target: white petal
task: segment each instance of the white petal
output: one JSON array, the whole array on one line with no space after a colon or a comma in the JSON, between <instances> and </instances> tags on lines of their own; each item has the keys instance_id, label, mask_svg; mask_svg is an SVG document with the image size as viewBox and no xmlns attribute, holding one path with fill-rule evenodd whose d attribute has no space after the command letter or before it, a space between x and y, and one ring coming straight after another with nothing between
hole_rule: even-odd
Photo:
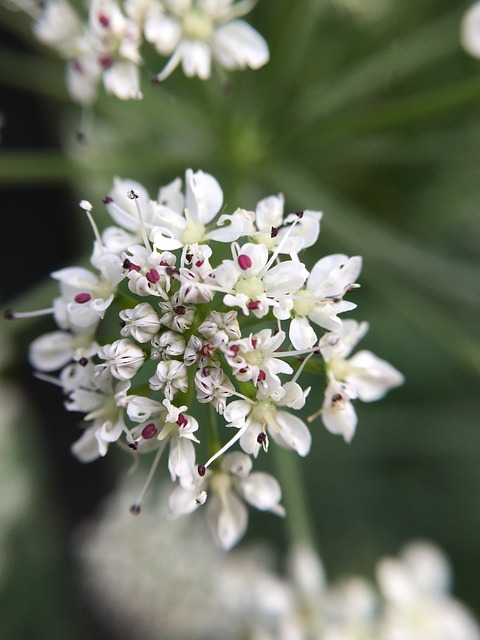
<instances>
[{"instance_id":1,"label":"white petal","mask_svg":"<svg viewBox=\"0 0 480 640\"><path fill-rule=\"evenodd\" d=\"M280 428L280 432L273 428L269 428L269 433L274 441L282 447L294 449L300 455L304 457L309 453L311 445L311 434L308 428L302 420L293 414L283 411L278 411L276 417L277 422Z\"/></svg>"},{"instance_id":2,"label":"white petal","mask_svg":"<svg viewBox=\"0 0 480 640\"><path fill-rule=\"evenodd\" d=\"M224 550L228 551L239 541L244 534L246 530L248 522L248 511L244 504L230 490L223 501L222 501L215 495L210 498L207 504L207 520L215 540Z\"/></svg>"},{"instance_id":3,"label":"white petal","mask_svg":"<svg viewBox=\"0 0 480 640\"><path fill-rule=\"evenodd\" d=\"M179 46L179 54L181 57L183 70L186 76L189 77L197 76L202 79L206 79L210 77L211 65L211 55L209 46L206 43L198 41L190 41L188 42L182 42Z\"/></svg>"},{"instance_id":4,"label":"white petal","mask_svg":"<svg viewBox=\"0 0 480 640\"><path fill-rule=\"evenodd\" d=\"M197 496L195 489L187 489L179 485L172 492L169 498L169 507L171 514L175 517L188 514L194 511L199 505L196 500Z\"/></svg>"},{"instance_id":5,"label":"white petal","mask_svg":"<svg viewBox=\"0 0 480 640\"><path fill-rule=\"evenodd\" d=\"M217 180L211 175L200 170L194 173L190 168L186 172L186 207L193 218L198 220L203 224L208 224L215 216L221 208L223 201L223 192Z\"/></svg>"},{"instance_id":6,"label":"white petal","mask_svg":"<svg viewBox=\"0 0 480 640\"><path fill-rule=\"evenodd\" d=\"M137 65L131 62L125 61L115 62L103 75L103 81L106 91L123 100L127 100L131 99L136 100L142 97L139 84L139 71Z\"/></svg>"},{"instance_id":7,"label":"white petal","mask_svg":"<svg viewBox=\"0 0 480 640\"><path fill-rule=\"evenodd\" d=\"M308 272L302 263L295 261L285 261L270 269L263 279L266 295L285 294L300 290L308 276Z\"/></svg>"},{"instance_id":8,"label":"white petal","mask_svg":"<svg viewBox=\"0 0 480 640\"><path fill-rule=\"evenodd\" d=\"M34 340L31 344L29 350L29 359L33 367L39 371L50 372L60 369L73 359L73 337L70 333L59 331L55 331L43 335Z\"/></svg>"},{"instance_id":9,"label":"white petal","mask_svg":"<svg viewBox=\"0 0 480 640\"><path fill-rule=\"evenodd\" d=\"M107 203L106 207L113 220L122 227L130 231L137 231L139 224L138 214L134 200L127 197L127 195L130 191L134 191L138 196L137 202L142 212L147 211L150 205L150 199L147 191L140 183L128 179L124 180L117 177L114 180L114 188L110 191L109 196L113 201L112 203Z\"/></svg>"},{"instance_id":10,"label":"white petal","mask_svg":"<svg viewBox=\"0 0 480 640\"><path fill-rule=\"evenodd\" d=\"M278 228L281 224L283 219L284 201L283 193L276 196L270 196L259 201L256 207L255 213L257 228L260 230L270 231L272 227Z\"/></svg>"},{"instance_id":11,"label":"white petal","mask_svg":"<svg viewBox=\"0 0 480 640\"><path fill-rule=\"evenodd\" d=\"M195 456L194 445L190 440L185 438L173 437L170 441L170 449L168 465L172 480L175 481L177 476L181 477L191 473L194 468L195 462Z\"/></svg>"},{"instance_id":12,"label":"white petal","mask_svg":"<svg viewBox=\"0 0 480 640\"><path fill-rule=\"evenodd\" d=\"M260 472L254 472L242 481L238 485L244 499L250 504L260 510L268 510L281 514L283 511L279 504L281 497L281 489L277 480L272 476L266 473Z\"/></svg>"},{"instance_id":13,"label":"white petal","mask_svg":"<svg viewBox=\"0 0 480 640\"><path fill-rule=\"evenodd\" d=\"M81 437L72 445L71 450L72 452L81 462L86 463L91 462L100 457L100 454L98 442L95 436L95 428L90 428L85 430Z\"/></svg>"},{"instance_id":14,"label":"white petal","mask_svg":"<svg viewBox=\"0 0 480 640\"><path fill-rule=\"evenodd\" d=\"M144 31L147 41L153 43L157 51L163 55L170 55L178 44L182 32L181 27L177 20L163 13L159 13L153 17L148 18L145 23Z\"/></svg>"},{"instance_id":15,"label":"white petal","mask_svg":"<svg viewBox=\"0 0 480 640\"><path fill-rule=\"evenodd\" d=\"M269 51L267 43L261 35L247 23L242 20L235 20L220 27L216 30L213 37L212 46L213 54L223 67L227 69L242 69L248 66L253 69L257 69L266 64L269 59Z\"/></svg>"},{"instance_id":16,"label":"white petal","mask_svg":"<svg viewBox=\"0 0 480 640\"><path fill-rule=\"evenodd\" d=\"M291 320L289 331L289 337L295 349L303 350L312 347L317 341L317 337L307 318L302 318L298 317Z\"/></svg>"},{"instance_id":17,"label":"white petal","mask_svg":"<svg viewBox=\"0 0 480 640\"><path fill-rule=\"evenodd\" d=\"M252 468L252 462L250 457L241 452L237 451L226 455L221 465L221 470L246 479Z\"/></svg>"},{"instance_id":18,"label":"white petal","mask_svg":"<svg viewBox=\"0 0 480 640\"><path fill-rule=\"evenodd\" d=\"M308 289L315 292L315 294L324 297L329 297L342 295L346 286L355 283L360 273L362 265L362 261L361 257L357 256L350 258L342 254L335 254L324 257L315 264L308 279Z\"/></svg>"},{"instance_id":19,"label":"white petal","mask_svg":"<svg viewBox=\"0 0 480 640\"><path fill-rule=\"evenodd\" d=\"M337 381L332 380L326 389L324 402L322 410L322 420L327 430L333 434L338 435L342 435L346 442L350 442L354 435L357 423L357 417L353 405L348 398Z\"/></svg>"},{"instance_id":20,"label":"white petal","mask_svg":"<svg viewBox=\"0 0 480 640\"><path fill-rule=\"evenodd\" d=\"M404 378L402 374L394 367L384 360L379 358L369 351L364 351L357 352L348 362L348 363L353 372L348 375L348 382L354 386L360 400L367 402L375 401L383 397L387 392L390 389L403 384Z\"/></svg>"}]
</instances>

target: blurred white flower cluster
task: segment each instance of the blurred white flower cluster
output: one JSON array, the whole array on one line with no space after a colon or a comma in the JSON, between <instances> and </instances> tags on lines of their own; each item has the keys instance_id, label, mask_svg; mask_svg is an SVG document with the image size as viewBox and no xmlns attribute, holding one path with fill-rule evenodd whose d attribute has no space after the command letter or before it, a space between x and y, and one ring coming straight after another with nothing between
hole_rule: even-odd
<instances>
[{"instance_id":1,"label":"blurred white flower cluster","mask_svg":"<svg viewBox=\"0 0 480 640\"><path fill-rule=\"evenodd\" d=\"M112 0L89 0L86 22L68 0L47 0L43 6L21 0L10 0L10 5L28 12L34 20L33 31L38 39L55 50L67 61L67 85L72 98L83 105L90 105L96 98L98 84L102 81L106 91L123 100L142 98L140 83L140 68L143 62L140 51L144 40L151 44L160 55L169 58L165 66L152 80L163 81L180 64L186 76L204 79L210 77L212 64L227 70L250 68L257 69L267 63L269 58L268 46L262 36L241 18L253 8L254 3L250 0L154 0L126 0L122 3Z\"/></svg>"},{"instance_id":2,"label":"blurred white flower cluster","mask_svg":"<svg viewBox=\"0 0 480 640\"><path fill-rule=\"evenodd\" d=\"M70 266L51 274L60 284L60 295L50 308L36 313L53 314L59 329L39 337L31 344L30 359L39 376L60 386L67 397L66 409L84 414L85 430L72 449L84 463L105 455L111 443L119 442L136 456L155 451L150 480L168 444L168 467L172 481L177 483L170 499L170 509L177 516L191 512L208 499L207 514L214 537L222 548L231 548L246 531L248 516L244 503L282 515L280 487L275 477L253 469L252 457L268 452L270 440L305 457L311 448L311 431L296 413L304 407L310 389L299 385L300 374L309 366L326 377L324 402L310 420L321 414L326 429L350 442L358 421L352 400L373 401L404 381L401 374L388 363L365 350L348 357L367 329L367 323L339 319L339 315L357 306L346 298L356 289L362 259L335 253L319 259L309 271L299 257L302 250L315 244L320 231L321 212L308 210L285 215L283 195L271 196L260 201L253 211L242 209L216 217L223 205L223 192L213 175L188 169L185 178L185 193L180 178L160 189L156 200L151 200L142 184L118 178L104 202L116 225L98 232L87 200L80 203L92 225L96 237L90 269ZM141 495L131 509L140 511ZM238 442L241 451L229 451ZM12 318L26 314L9 312Z\"/></svg>"},{"instance_id":3,"label":"blurred white flower cluster","mask_svg":"<svg viewBox=\"0 0 480 640\"><path fill-rule=\"evenodd\" d=\"M84 592L106 623L123 637L149 638L167 637L173 640L368 640L480 640L480 630L467 609L450 595L452 582L449 564L441 551L430 543L419 541L407 545L398 557L382 558L375 567L376 585L361 576L347 576L336 582L327 581L320 559L310 547L295 546L290 554L286 575L282 576L273 570L272 555L267 547L251 547L224 555L209 542L201 520L173 522L167 527L157 525L167 514L161 499L146 515L144 525L129 517L124 508L132 488L122 487L110 497L106 508L98 519L83 529L75 545Z\"/></svg>"},{"instance_id":4,"label":"blurred white flower cluster","mask_svg":"<svg viewBox=\"0 0 480 640\"><path fill-rule=\"evenodd\" d=\"M462 20L460 34L461 43L466 52L476 58L480 58L480 2L475 2L465 13Z\"/></svg>"}]
</instances>

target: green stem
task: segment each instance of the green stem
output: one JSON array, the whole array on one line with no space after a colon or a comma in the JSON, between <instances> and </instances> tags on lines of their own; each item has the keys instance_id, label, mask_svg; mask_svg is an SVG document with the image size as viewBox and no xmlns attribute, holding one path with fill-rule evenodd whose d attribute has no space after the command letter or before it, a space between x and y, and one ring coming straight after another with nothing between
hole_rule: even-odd
<instances>
[{"instance_id":1,"label":"green stem","mask_svg":"<svg viewBox=\"0 0 480 640\"><path fill-rule=\"evenodd\" d=\"M315 534L306 499L299 462L298 456L295 452L275 446L273 450L278 475L282 486L283 502L287 512L286 525L289 540L291 545L306 545L315 549Z\"/></svg>"}]
</instances>

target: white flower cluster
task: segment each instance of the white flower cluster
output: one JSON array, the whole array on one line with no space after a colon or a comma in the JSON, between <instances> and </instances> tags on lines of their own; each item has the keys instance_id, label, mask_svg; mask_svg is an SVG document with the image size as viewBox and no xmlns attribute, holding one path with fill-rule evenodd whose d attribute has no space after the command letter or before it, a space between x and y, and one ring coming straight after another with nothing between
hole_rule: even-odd
<instances>
[{"instance_id":1,"label":"white flower cluster","mask_svg":"<svg viewBox=\"0 0 480 640\"><path fill-rule=\"evenodd\" d=\"M214 536L222 547L231 548L245 532L248 516L244 503L282 515L280 486L275 478L263 472L252 472L252 459L268 449L270 440L305 457L311 448L311 431L296 413L304 407L309 390L299 386L299 376L309 364L325 372L327 381L323 405L310 420L320 414L327 429L350 442L358 422L352 400L375 401L404 380L398 370L366 350L347 357L368 328L366 324L337 317L357 306L344 297L356 288L362 259L339 254L322 257L309 272L298 253L316 242L320 229L321 212L308 210L285 215L283 195L271 196L259 202L254 211L242 209L216 217L223 205L223 193L217 181L209 174L188 169L185 178L185 193L180 178L160 189L157 199L152 201L141 184L118 178L104 202L115 223L100 235L92 218L90 202L80 202L97 235L91 260L93 271L82 267L68 267L51 274L60 284L60 295L49 310L60 329L37 338L30 347L30 360L42 377L59 384L67 397L66 409L84 414L86 428L72 450L85 463L105 455L111 443L119 441L138 454L155 451L154 471L168 443L168 467L175 486L169 505L176 516L190 512L206 501ZM224 425L200 428L201 405L209 405L211 421ZM107 320L116 316L121 322L120 335L108 340L103 337L113 330ZM228 452L237 442L242 451ZM141 497L132 509L139 512Z\"/></svg>"},{"instance_id":2,"label":"white flower cluster","mask_svg":"<svg viewBox=\"0 0 480 640\"><path fill-rule=\"evenodd\" d=\"M161 55L169 58L163 69L152 80L161 82L180 64L187 77L210 78L212 63L227 70L250 68L257 69L267 63L269 58L268 46L262 36L241 18L252 9L254 2L247 0L236 2L232 0L126 0L122 3L112 0L88 0L88 16L85 23L68 0L47 0L41 11L37 6L26 5L20 0L12 0L12 4L30 13L34 19L33 30L38 39L54 49L68 61L67 74L67 85L72 98L81 104L89 106L95 99L98 85L102 80L106 91L123 100L142 98L140 86L141 47L144 39Z\"/></svg>"},{"instance_id":3,"label":"white flower cluster","mask_svg":"<svg viewBox=\"0 0 480 640\"><path fill-rule=\"evenodd\" d=\"M449 564L443 553L431 543L420 541L409 543L397 557L382 557L375 567L376 585L362 576L350 575L339 581L328 580L318 556L310 547L295 545L291 551L286 574L282 576L273 570L272 556L268 547L243 548L226 555L221 553L209 542L201 520L173 522L167 528L157 525L166 516L164 501L156 498L156 504L145 516L145 524L127 516L124 506L131 499L132 487L124 484L108 498L108 504L98 518L85 527L75 546L84 591L95 609L109 627L124 635L148 639L161 637L195 640L358 640L480 640L480 629L468 610L451 595L453 581Z\"/></svg>"},{"instance_id":4,"label":"white flower cluster","mask_svg":"<svg viewBox=\"0 0 480 640\"><path fill-rule=\"evenodd\" d=\"M464 14L461 24L460 35L461 43L466 52L477 59L480 58L480 2L477 1L469 7L469 8Z\"/></svg>"}]
</instances>

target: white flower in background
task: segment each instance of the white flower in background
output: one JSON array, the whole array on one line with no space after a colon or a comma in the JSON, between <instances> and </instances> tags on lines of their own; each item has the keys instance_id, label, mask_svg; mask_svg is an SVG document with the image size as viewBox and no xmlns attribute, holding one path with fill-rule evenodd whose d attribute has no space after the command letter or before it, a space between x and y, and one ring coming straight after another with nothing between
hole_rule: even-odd
<instances>
[{"instance_id":1,"label":"white flower in background","mask_svg":"<svg viewBox=\"0 0 480 640\"><path fill-rule=\"evenodd\" d=\"M405 547L399 558L382 558L377 567L377 578L381 592L385 600L384 612L379 627L379 635L382 640L398 640L405 638L412 640L478 640L480 636L480 630L468 611L458 602L450 596L451 572L448 562L442 552L431 544L424 542L416 542Z\"/></svg>"},{"instance_id":2,"label":"white flower in background","mask_svg":"<svg viewBox=\"0 0 480 640\"><path fill-rule=\"evenodd\" d=\"M258 69L269 61L269 52L267 44L261 35L244 21L237 19L252 10L253 4L250 0L245 0L236 3L231 0L165 0L163 8L159 5L146 19L144 28L146 39L153 43L160 55L171 56L165 67L157 76L158 81L164 81L180 63L186 76L197 76L202 79L210 78L212 60L227 70L250 68Z\"/></svg>"},{"instance_id":3,"label":"white flower in background","mask_svg":"<svg viewBox=\"0 0 480 640\"><path fill-rule=\"evenodd\" d=\"M480 2L475 2L465 13L462 20L460 34L461 43L466 52L476 58L480 58Z\"/></svg>"},{"instance_id":4,"label":"white flower in background","mask_svg":"<svg viewBox=\"0 0 480 640\"><path fill-rule=\"evenodd\" d=\"M202 519L198 517L209 501L189 519L168 520L165 499L156 497L140 518L134 518L127 512L136 491L124 482L109 498L96 519L87 523L76 537L74 546L83 592L108 629L125 636L156 640L160 637L194 640L373 640L479 640L479 627L467 610L449 594L449 585L444 582L444 569L435 567L439 560L444 563L443 554L434 546L425 543L410 545L401 557L381 559L379 566L390 563L413 584L418 600L413 610L396 606L395 628L390 627L392 600L383 598L384 578L380 579L380 591L364 577L346 575L338 582L327 578L317 553L307 545L296 545L289 551L286 572L279 573L279 564L266 544L225 553L211 542ZM388 582L397 582L396 577L390 576Z\"/></svg>"},{"instance_id":5,"label":"white flower in background","mask_svg":"<svg viewBox=\"0 0 480 640\"><path fill-rule=\"evenodd\" d=\"M391 365L369 351L363 350L347 359L353 349L368 330L368 323L358 323L353 320L345 320L339 330L325 334L319 344L321 353L326 363L328 384L325 394L324 404L320 412L325 426L331 433L343 435L344 439L349 443L354 434L358 418L350 401L357 398L364 402L376 401L384 396L388 390L404 383L403 375Z\"/></svg>"},{"instance_id":6,"label":"white flower in background","mask_svg":"<svg viewBox=\"0 0 480 640\"><path fill-rule=\"evenodd\" d=\"M77 50L77 39L82 36L83 28L80 18L69 2L65 0L48 0L43 7L43 12L39 19L33 24L33 30L38 39L42 42L58 50L61 55L67 58L75 57Z\"/></svg>"}]
</instances>

